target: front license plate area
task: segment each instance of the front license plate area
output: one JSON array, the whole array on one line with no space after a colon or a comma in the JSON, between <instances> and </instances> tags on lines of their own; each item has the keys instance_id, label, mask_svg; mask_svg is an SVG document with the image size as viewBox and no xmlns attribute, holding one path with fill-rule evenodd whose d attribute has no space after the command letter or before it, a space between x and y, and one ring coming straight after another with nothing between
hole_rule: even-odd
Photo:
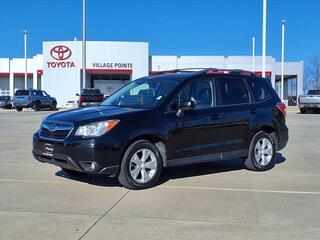
<instances>
[{"instance_id":1,"label":"front license plate area","mask_svg":"<svg viewBox=\"0 0 320 240\"><path fill-rule=\"evenodd\" d=\"M51 157L53 157L54 153L54 148L53 144L45 143L43 146L43 155Z\"/></svg>"}]
</instances>

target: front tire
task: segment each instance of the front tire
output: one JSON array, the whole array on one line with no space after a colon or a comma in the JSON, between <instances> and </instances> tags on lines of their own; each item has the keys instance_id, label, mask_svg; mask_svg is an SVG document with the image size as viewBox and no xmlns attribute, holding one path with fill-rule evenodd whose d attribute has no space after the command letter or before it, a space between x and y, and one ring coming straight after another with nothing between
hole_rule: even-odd
<instances>
[{"instance_id":1,"label":"front tire","mask_svg":"<svg viewBox=\"0 0 320 240\"><path fill-rule=\"evenodd\" d=\"M40 111L41 107L41 104L38 100L36 103L35 101L34 108L35 111Z\"/></svg>"},{"instance_id":2,"label":"front tire","mask_svg":"<svg viewBox=\"0 0 320 240\"><path fill-rule=\"evenodd\" d=\"M247 168L248 169L254 171L265 171L270 169L274 167L275 163L276 148L275 141L271 135L265 132L261 131L261 132L256 133L252 139L250 145L248 158L246 159L244 163Z\"/></svg>"},{"instance_id":3,"label":"front tire","mask_svg":"<svg viewBox=\"0 0 320 240\"><path fill-rule=\"evenodd\" d=\"M157 182L160 176L163 164L162 158L156 146L150 142L145 140L140 140L133 143L126 151L124 155L122 160L120 172L118 178L119 182L126 188L135 190L149 188L154 186Z\"/></svg>"},{"instance_id":4,"label":"front tire","mask_svg":"<svg viewBox=\"0 0 320 240\"><path fill-rule=\"evenodd\" d=\"M22 111L22 107L16 107L16 109L18 112Z\"/></svg>"}]
</instances>

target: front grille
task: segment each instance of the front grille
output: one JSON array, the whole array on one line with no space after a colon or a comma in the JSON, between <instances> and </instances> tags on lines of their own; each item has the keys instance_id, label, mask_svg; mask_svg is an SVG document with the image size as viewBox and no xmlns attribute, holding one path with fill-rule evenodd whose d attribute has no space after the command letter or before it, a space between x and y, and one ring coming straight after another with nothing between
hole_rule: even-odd
<instances>
[{"instance_id":1,"label":"front grille","mask_svg":"<svg viewBox=\"0 0 320 240\"><path fill-rule=\"evenodd\" d=\"M40 132L40 136L47 138L63 140L64 139L68 136L73 127L72 125L57 123L46 122L42 124Z\"/></svg>"}]
</instances>

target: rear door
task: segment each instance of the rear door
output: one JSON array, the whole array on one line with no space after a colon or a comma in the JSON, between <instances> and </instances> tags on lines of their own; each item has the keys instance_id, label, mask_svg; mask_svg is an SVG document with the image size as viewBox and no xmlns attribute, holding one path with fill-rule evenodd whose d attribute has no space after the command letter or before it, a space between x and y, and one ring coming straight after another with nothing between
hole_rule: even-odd
<instances>
[{"instance_id":1,"label":"rear door","mask_svg":"<svg viewBox=\"0 0 320 240\"><path fill-rule=\"evenodd\" d=\"M221 152L240 151L244 151L248 149L249 143L248 137L250 132L250 127L252 116L256 114L256 110L253 105L251 100L251 96L246 83L244 80L244 76L219 75L215 77L218 99L216 108L220 113L222 117L221 120L221 129L224 131L218 135L219 139L217 140L220 144L217 150Z\"/></svg>"}]
</instances>

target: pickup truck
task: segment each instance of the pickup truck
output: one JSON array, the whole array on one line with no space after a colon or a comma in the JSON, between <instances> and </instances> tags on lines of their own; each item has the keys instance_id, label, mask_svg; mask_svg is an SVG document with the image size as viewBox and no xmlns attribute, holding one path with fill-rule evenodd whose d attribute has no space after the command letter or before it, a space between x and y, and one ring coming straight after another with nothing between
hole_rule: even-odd
<instances>
[{"instance_id":1,"label":"pickup truck","mask_svg":"<svg viewBox=\"0 0 320 240\"><path fill-rule=\"evenodd\" d=\"M52 97L44 91L41 90L31 89L26 90L20 89L16 91L13 99L13 103L17 111L22 111L23 108L32 108L36 111L38 111L43 108L49 108L52 110L56 110L57 105L57 101L56 98Z\"/></svg>"},{"instance_id":2,"label":"pickup truck","mask_svg":"<svg viewBox=\"0 0 320 240\"><path fill-rule=\"evenodd\" d=\"M87 89L83 89L79 98L78 105L79 107L88 106L94 106L98 105L104 100L104 96L101 92L100 89L88 88ZM78 93L77 96L79 96Z\"/></svg>"},{"instance_id":3,"label":"pickup truck","mask_svg":"<svg viewBox=\"0 0 320 240\"><path fill-rule=\"evenodd\" d=\"M300 111L300 113L304 114L309 109L313 110L313 112L318 113L320 113L320 90L309 90L307 95L300 95L298 100Z\"/></svg>"}]
</instances>

